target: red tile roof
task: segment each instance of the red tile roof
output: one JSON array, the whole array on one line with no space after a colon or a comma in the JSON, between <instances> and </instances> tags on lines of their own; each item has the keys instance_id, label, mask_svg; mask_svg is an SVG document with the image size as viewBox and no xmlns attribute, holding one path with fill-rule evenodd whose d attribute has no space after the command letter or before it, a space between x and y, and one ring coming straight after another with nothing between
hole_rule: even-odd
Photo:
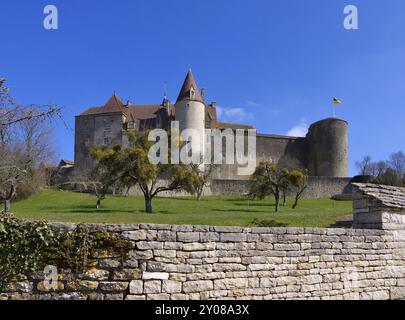
<instances>
[{"instance_id":1,"label":"red tile roof","mask_svg":"<svg viewBox=\"0 0 405 320\"><path fill-rule=\"evenodd\" d=\"M99 114L105 113L109 113L122 112L123 107L124 105L119 97L114 93L103 106L99 107L93 107L88 109L79 115Z\"/></svg>"}]
</instances>

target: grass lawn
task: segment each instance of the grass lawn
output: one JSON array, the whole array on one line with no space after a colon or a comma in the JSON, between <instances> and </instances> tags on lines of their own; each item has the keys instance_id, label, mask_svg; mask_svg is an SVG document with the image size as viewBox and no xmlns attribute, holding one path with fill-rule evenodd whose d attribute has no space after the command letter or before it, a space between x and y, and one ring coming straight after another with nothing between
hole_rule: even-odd
<instances>
[{"instance_id":1,"label":"grass lawn","mask_svg":"<svg viewBox=\"0 0 405 320\"><path fill-rule=\"evenodd\" d=\"M290 226L321 227L328 227L335 222L338 217L352 214L351 202L334 201L327 199L302 199L295 210L291 209L291 199L286 207L282 207L279 213L274 213L274 202L271 198L261 201L254 201L235 196L219 197L215 196L205 197L199 202L190 197L172 198L154 198L153 203L154 214L148 214L144 213L144 202L143 197L133 196L126 197L118 196L108 196L99 210L95 208L97 198L93 195L45 189L29 199L12 204L12 212L19 217L29 219L44 219L50 221L79 222L130 223L187 224L249 226L253 219L270 220Z\"/></svg>"}]
</instances>

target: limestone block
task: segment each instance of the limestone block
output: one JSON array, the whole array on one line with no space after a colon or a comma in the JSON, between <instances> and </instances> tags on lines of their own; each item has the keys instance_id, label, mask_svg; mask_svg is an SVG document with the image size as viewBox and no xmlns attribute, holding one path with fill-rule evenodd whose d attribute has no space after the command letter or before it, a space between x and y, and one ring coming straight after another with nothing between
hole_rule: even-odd
<instances>
[{"instance_id":1,"label":"limestone block","mask_svg":"<svg viewBox=\"0 0 405 320\"><path fill-rule=\"evenodd\" d=\"M153 252L155 257L160 257L175 258L177 253L176 250L154 250Z\"/></svg>"},{"instance_id":2,"label":"limestone block","mask_svg":"<svg viewBox=\"0 0 405 320\"><path fill-rule=\"evenodd\" d=\"M165 272L143 272L142 277L143 280L150 280L154 279L159 280L165 280L169 279L169 273Z\"/></svg>"},{"instance_id":3,"label":"limestone block","mask_svg":"<svg viewBox=\"0 0 405 320\"><path fill-rule=\"evenodd\" d=\"M154 241L140 241L136 243L136 245L137 249L141 250L156 249L163 249L163 244L162 242Z\"/></svg>"},{"instance_id":4,"label":"limestone block","mask_svg":"<svg viewBox=\"0 0 405 320\"><path fill-rule=\"evenodd\" d=\"M92 291L97 289L99 284L100 283L96 281L82 280L78 279L78 280L70 282L67 282L66 287L67 290L72 291Z\"/></svg>"},{"instance_id":5,"label":"limestone block","mask_svg":"<svg viewBox=\"0 0 405 320\"><path fill-rule=\"evenodd\" d=\"M100 281L107 280L109 276L109 271L93 268L85 272L81 277L81 278L88 280L98 280Z\"/></svg>"},{"instance_id":6,"label":"limestone block","mask_svg":"<svg viewBox=\"0 0 405 320\"><path fill-rule=\"evenodd\" d=\"M111 292L118 292L125 291L128 287L128 282L121 282L113 281L115 282L110 281L108 282L101 282L99 283L99 287L102 291Z\"/></svg>"},{"instance_id":7,"label":"limestone block","mask_svg":"<svg viewBox=\"0 0 405 320\"><path fill-rule=\"evenodd\" d=\"M196 281L190 281L183 283L183 292L186 293L195 293L205 291L213 290L213 281L209 280L200 280Z\"/></svg>"},{"instance_id":8,"label":"limestone block","mask_svg":"<svg viewBox=\"0 0 405 320\"><path fill-rule=\"evenodd\" d=\"M248 286L249 282L247 278L234 278L232 279L222 279L214 280L214 289L217 290L225 290L223 289L230 290L234 289L247 288Z\"/></svg>"},{"instance_id":9,"label":"limestone block","mask_svg":"<svg viewBox=\"0 0 405 320\"><path fill-rule=\"evenodd\" d=\"M200 235L200 241L203 242L216 242L220 240L220 238L219 233L215 232L201 232Z\"/></svg>"},{"instance_id":10,"label":"limestone block","mask_svg":"<svg viewBox=\"0 0 405 320\"><path fill-rule=\"evenodd\" d=\"M146 240L147 236L147 231L145 230L137 230L135 231L128 231L122 232L122 237L125 239L137 241L140 240Z\"/></svg>"},{"instance_id":11,"label":"limestone block","mask_svg":"<svg viewBox=\"0 0 405 320\"><path fill-rule=\"evenodd\" d=\"M209 242L207 243L185 243L183 246L183 250L186 251L200 251L211 250L215 250L216 245L217 244L213 242Z\"/></svg>"},{"instance_id":12,"label":"limestone block","mask_svg":"<svg viewBox=\"0 0 405 320\"><path fill-rule=\"evenodd\" d=\"M201 239L200 238L199 232L177 232L177 241L180 242L197 242Z\"/></svg>"},{"instance_id":13,"label":"limestone block","mask_svg":"<svg viewBox=\"0 0 405 320\"><path fill-rule=\"evenodd\" d=\"M144 293L161 293L161 281L159 280L146 280L144 283Z\"/></svg>"},{"instance_id":14,"label":"limestone block","mask_svg":"<svg viewBox=\"0 0 405 320\"><path fill-rule=\"evenodd\" d=\"M162 291L165 293L181 293L182 289L182 283L178 281L168 280L164 280L162 283Z\"/></svg>"},{"instance_id":15,"label":"limestone block","mask_svg":"<svg viewBox=\"0 0 405 320\"><path fill-rule=\"evenodd\" d=\"M146 300L146 295L127 295L125 298L125 300Z\"/></svg>"},{"instance_id":16,"label":"limestone block","mask_svg":"<svg viewBox=\"0 0 405 320\"><path fill-rule=\"evenodd\" d=\"M129 290L130 294L142 294L143 292L143 281L141 280L132 280L129 285Z\"/></svg>"},{"instance_id":17,"label":"limestone block","mask_svg":"<svg viewBox=\"0 0 405 320\"><path fill-rule=\"evenodd\" d=\"M263 288L271 288L276 286L276 280L275 278L265 277L260 279L260 287Z\"/></svg>"},{"instance_id":18,"label":"limestone block","mask_svg":"<svg viewBox=\"0 0 405 320\"><path fill-rule=\"evenodd\" d=\"M214 272L215 271L220 271L218 272L227 271L237 271L246 270L246 266L236 263L217 263L213 265Z\"/></svg>"},{"instance_id":19,"label":"limestone block","mask_svg":"<svg viewBox=\"0 0 405 320\"><path fill-rule=\"evenodd\" d=\"M247 235L242 233L221 233L220 236L220 240L223 242L245 242L247 239Z\"/></svg>"},{"instance_id":20,"label":"limestone block","mask_svg":"<svg viewBox=\"0 0 405 320\"><path fill-rule=\"evenodd\" d=\"M157 233L157 238L159 241L168 242L176 242L176 232L168 230L159 230Z\"/></svg>"},{"instance_id":21,"label":"limestone block","mask_svg":"<svg viewBox=\"0 0 405 320\"><path fill-rule=\"evenodd\" d=\"M137 268L128 268L124 269L119 269L113 272L113 279L116 280L133 280L140 279L141 277L141 271Z\"/></svg>"},{"instance_id":22,"label":"limestone block","mask_svg":"<svg viewBox=\"0 0 405 320\"><path fill-rule=\"evenodd\" d=\"M137 259L148 260L153 258L153 251L151 250L141 250L135 251L137 250L134 250L130 251L128 256L132 259Z\"/></svg>"},{"instance_id":23,"label":"limestone block","mask_svg":"<svg viewBox=\"0 0 405 320\"><path fill-rule=\"evenodd\" d=\"M170 299L170 295L166 293L161 293L159 294L147 294L147 300L168 300Z\"/></svg>"}]
</instances>

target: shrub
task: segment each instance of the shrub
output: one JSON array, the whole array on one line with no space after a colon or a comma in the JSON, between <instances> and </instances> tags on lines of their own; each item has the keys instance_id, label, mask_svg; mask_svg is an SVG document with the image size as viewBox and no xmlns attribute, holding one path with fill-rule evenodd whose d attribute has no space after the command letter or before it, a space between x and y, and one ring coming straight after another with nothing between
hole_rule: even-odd
<instances>
[{"instance_id":1,"label":"shrub","mask_svg":"<svg viewBox=\"0 0 405 320\"><path fill-rule=\"evenodd\" d=\"M70 269L75 276L86 271L90 266L90 258L96 256L100 250L106 250L125 260L129 251L133 248L132 242L120 238L118 235L106 232L89 232L88 227L84 224L78 225L74 231L68 233L54 232L50 226L45 221L31 222L19 219L11 215L0 214L0 291L6 287L9 283L16 281L21 281L26 273L44 268L47 265L54 265L59 268L64 269Z\"/></svg>"},{"instance_id":2,"label":"shrub","mask_svg":"<svg viewBox=\"0 0 405 320\"><path fill-rule=\"evenodd\" d=\"M250 224L250 226L259 227L285 227L289 225L285 223L276 222L275 220L264 220L254 219Z\"/></svg>"}]
</instances>

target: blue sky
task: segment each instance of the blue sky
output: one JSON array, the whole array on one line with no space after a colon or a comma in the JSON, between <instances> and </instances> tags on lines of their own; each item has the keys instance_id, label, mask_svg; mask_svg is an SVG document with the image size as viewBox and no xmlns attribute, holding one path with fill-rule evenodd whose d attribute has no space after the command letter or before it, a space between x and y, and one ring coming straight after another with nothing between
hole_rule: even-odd
<instances>
[{"instance_id":1,"label":"blue sky","mask_svg":"<svg viewBox=\"0 0 405 320\"><path fill-rule=\"evenodd\" d=\"M54 0L50 1L3 0L0 4L0 75L7 78L13 94L20 103L56 103L64 107L64 117L74 128L74 117L87 107L103 104L114 91L124 100L130 99L135 103L160 103L166 81L170 100L175 100L187 70L191 66L200 87L205 86L207 100L218 102L223 120L255 124L259 132L282 134L299 129L315 121L332 115L331 98L335 95L345 102L337 108L337 116L349 121L350 173L355 174L354 162L368 153L376 160L387 158L392 151L405 150L405 40L405 0L225 0L187 1L127 0L110 1L96 0ZM58 124L54 132L60 158L73 159L74 133ZM43 8L50 3L59 8L59 30L50 31L43 28ZM357 5L359 12L359 30L343 29L343 7L349 4Z\"/></svg>"}]
</instances>

